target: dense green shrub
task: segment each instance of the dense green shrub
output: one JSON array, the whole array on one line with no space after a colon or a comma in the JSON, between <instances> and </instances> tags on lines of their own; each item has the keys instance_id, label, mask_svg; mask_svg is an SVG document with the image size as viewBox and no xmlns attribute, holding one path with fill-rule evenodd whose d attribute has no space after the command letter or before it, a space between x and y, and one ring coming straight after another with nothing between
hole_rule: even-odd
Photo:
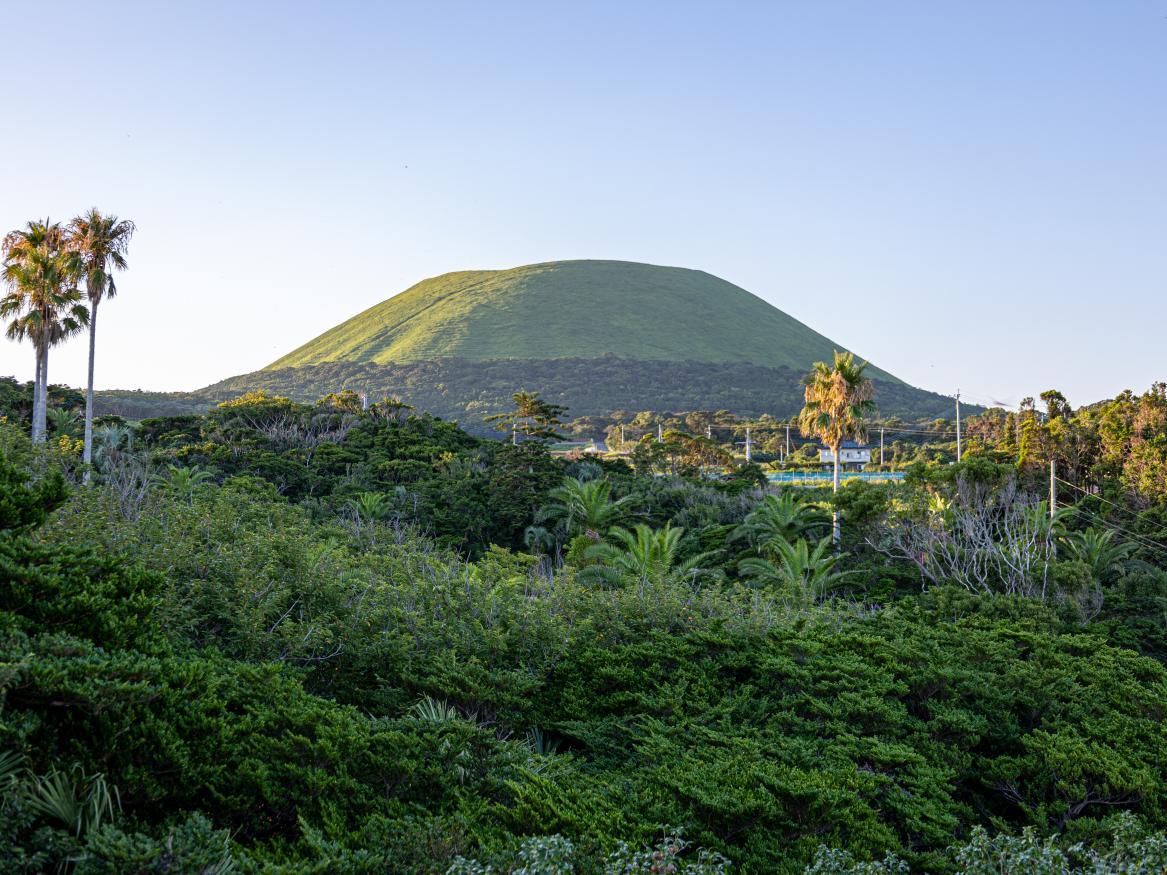
<instances>
[{"instance_id":1,"label":"dense green shrub","mask_svg":"<svg viewBox=\"0 0 1167 875\"><path fill-rule=\"evenodd\" d=\"M65 496L64 480L14 432L0 427L0 509L0 748L17 777L0 778L0 862L15 872L72 866L77 871L460 871L647 871L662 860L698 871L843 871L960 871L966 853L996 854L1001 867L1034 852L1086 870L1085 841L1100 860L1157 860L1154 831L1167 827L1167 676L1161 664L1163 573L1143 557L1106 573L1064 552L1052 563L1055 592L1088 589L1102 599L1033 598L922 585L915 565L874 551L886 512L926 514L954 481L942 470L921 470L905 486L846 489L838 499L849 539L836 567L848 571L845 587L801 601L739 572L743 558L774 557L821 526L823 495L809 491L796 501L674 477L640 477L621 464L555 461L536 445L492 443L398 408L358 416L344 397L316 407L256 396L203 417L145 423L86 488ZM620 521L654 535L686 529L650 574L602 575L619 539L603 526L533 541L541 555L525 552L523 534L565 476L611 484L592 491L620 504ZM73 831L29 802L29 787L49 776L69 776L74 796L101 785L119 802L99 825ZM961 469L991 485L1008 470L973 461ZM1140 834L1112 830L1114 810L1129 811ZM659 836L661 823L680 825L693 846ZM684 570L701 553L702 575Z\"/></svg>"}]
</instances>

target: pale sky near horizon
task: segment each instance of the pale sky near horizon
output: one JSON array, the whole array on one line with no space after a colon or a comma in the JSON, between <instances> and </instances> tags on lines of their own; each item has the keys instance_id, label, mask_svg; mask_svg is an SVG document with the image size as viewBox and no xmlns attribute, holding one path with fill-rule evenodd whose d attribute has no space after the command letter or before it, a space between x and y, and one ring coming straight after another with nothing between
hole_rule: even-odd
<instances>
[{"instance_id":1,"label":"pale sky near horizon","mask_svg":"<svg viewBox=\"0 0 1167 875\"><path fill-rule=\"evenodd\" d=\"M1167 0L1095 2L449 3L77 3L6 5L1 70L8 100L0 121L0 231L42 216L63 220L93 204L138 223L119 297L99 311L98 388L192 389L266 364L336 323L432 274L573 258L622 259L703 269L736 283L914 385L1007 404L1056 386L1078 405L1167 378ZM53 351L49 378L81 386L85 372L85 341ZM32 349L0 338L0 373L32 378Z\"/></svg>"}]
</instances>

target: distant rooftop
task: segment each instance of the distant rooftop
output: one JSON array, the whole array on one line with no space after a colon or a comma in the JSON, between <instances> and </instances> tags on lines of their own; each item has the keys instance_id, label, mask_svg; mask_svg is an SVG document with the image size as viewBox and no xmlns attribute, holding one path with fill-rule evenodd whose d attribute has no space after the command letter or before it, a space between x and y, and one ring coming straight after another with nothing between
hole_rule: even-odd
<instances>
[{"instance_id":1,"label":"distant rooftop","mask_svg":"<svg viewBox=\"0 0 1167 875\"><path fill-rule=\"evenodd\" d=\"M844 440L841 445L841 449L869 449L869 445L864 443L859 443L852 440ZM824 449L830 449L825 447L824 447Z\"/></svg>"}]
</instances>

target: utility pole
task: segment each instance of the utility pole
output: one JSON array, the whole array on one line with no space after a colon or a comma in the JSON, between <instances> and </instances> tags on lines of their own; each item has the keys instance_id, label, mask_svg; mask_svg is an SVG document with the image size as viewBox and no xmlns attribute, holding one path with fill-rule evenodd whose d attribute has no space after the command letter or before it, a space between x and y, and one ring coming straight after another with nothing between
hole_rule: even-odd
<instances>
[{"instance_id":1,"label":"utility pole","mask_svg":"<svg viewBox=\"0 0 1167 875\"><path fill-rule=\"evenodd\" d=\"M1056 463L1054 459L1050 459L1050 466L1049 497L1049 512L1051 521L1055 517L1057 505L1057 492Z\"/></svg>"},{"instance_id":2,"label":"utility pole","mask_svg":"<svg viewBox=\"0 0 1167 875\"><path fill-rule=\"evenodd\" d=\"M517 421L512 423L512 445L517 447Z\"/></svg>"},{"instance_id":3,"label":"utility pole","mask_svg":"<svg viewBox=\"0 0 1167 875\"><path fill-rule=\"evenodd\" d=\"M884 427L881 426L880 431L880 462L881 468L884 464Z\"/></svg>"},{"instance_id":4,"label":"utility pole","mask_svg":"<svg viewBox=\"0 0 1167 875\"><path fill-rule=\"evenodd\" d=\"M711 440L711 425L707 424L706 429L706 436L707 440Z\"/></svg>"},{"instance_id":5,"label":"utility pole","mask_svg":"<svg viewBox=\"0 0 1167 875\"><path fill-rule=\"evenodd\" d=\"M786 427L786 445L785 450L786 458L790 457L790 424L791 423L787 422Z\"/></svg>"},{"instance_id":6,"label":"utility pole","mask_svg":"<svg viewBox=\"0 0 1167 875\"><path fill-rule=\"evenodd\" d=\"M962 454L961 427L960 402L960 393L958 389L955 396L956 408L956 450L957 462L961 462Z\"/></svg>"},{"instance_id":7,"label":"utility pole","mask_svg":"<svg viewBox=\"0 0 1167 875\"><path fill-rule=\"evenodd\" d=\"M620 441L621 449L623 449L625 442L625 432L623 423L620 426Z\"/></svg>"},{"instance_id":8,"label":"utility pole","mask_svg":"<svg viewBox=\"0 0 1167 875\"><path fill-rule=\"evenodd\" d=\"M746 463L750 464L752 459L751 446L751 436L750 427L746 425L745 438L745 453Z\"/></svg>"},{"instance_id":9,"label":"utility pole","mask_svg":"<svg viewBox=\"0 0 1167 875\"><path fill-rule=\"evenodd\" d=\"M658 431L657 442L662 444L663 440L663 430L662 426L660 422L658 422Z\"/></svg>"}]
</instances>

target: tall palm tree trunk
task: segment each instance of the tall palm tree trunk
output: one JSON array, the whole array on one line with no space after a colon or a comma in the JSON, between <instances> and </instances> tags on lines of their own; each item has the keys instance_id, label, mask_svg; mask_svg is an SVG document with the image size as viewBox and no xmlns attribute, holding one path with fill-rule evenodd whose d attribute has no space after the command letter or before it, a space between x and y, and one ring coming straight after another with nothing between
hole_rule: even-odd
<instances>
[{"instance_id":1,"label":"tall palm tree trunk","mask_svg":"<svg viewBox=\"0 0 1167 875\"><path fill-rule=\"evenodd\" d=\"M838 493L840 480L840 466L841 444L833 448L834 459L833 470L833 493ZM841 537L841 533L839 512L836 506L832 512L832 535L833 541L836 546L840 543Z\"/></svg>"},{"instance_id":2,"label":"tall palm tree trunk","mask_svg":"<svg viewBox=\"0 0 1167 875\"><path fill-rule=\"evenodd\" d=\"M42 364L40 350L39 346L34 346L35 364L35 375L33 385L32 407L30 418L31 439L34 443L38 440L37 427L39 414L41 394L41 372Z\"/></svg>"},{"instance_id":3,"label":"tall palm tree trunk","mask_svg":"<svg viewBox=\"0 0 1167 875\"><path fill-rule=\"evenodd\" d=\"M86 398L84 430L83 463L84 467L83 481L87 486L90 482L92 455L94 407L94 374L95 352L96 319L99 300L93 299L91 303L89 318L88 376Z\"/></svg>"},{"instance_id":4,"label":"tall palm tree trunk","mask_svg":"<svg viewBox=\"0 0 1167 875\"><path fill-rule=\"evenodd\" d=\"M39 374L40 383L39 404L34 412L34 442L43 443L47 440L47 417L48 383L47 375L48 359L48 344L43 339L38 354L40 359Z\"/></svg>"}]
</instances>

